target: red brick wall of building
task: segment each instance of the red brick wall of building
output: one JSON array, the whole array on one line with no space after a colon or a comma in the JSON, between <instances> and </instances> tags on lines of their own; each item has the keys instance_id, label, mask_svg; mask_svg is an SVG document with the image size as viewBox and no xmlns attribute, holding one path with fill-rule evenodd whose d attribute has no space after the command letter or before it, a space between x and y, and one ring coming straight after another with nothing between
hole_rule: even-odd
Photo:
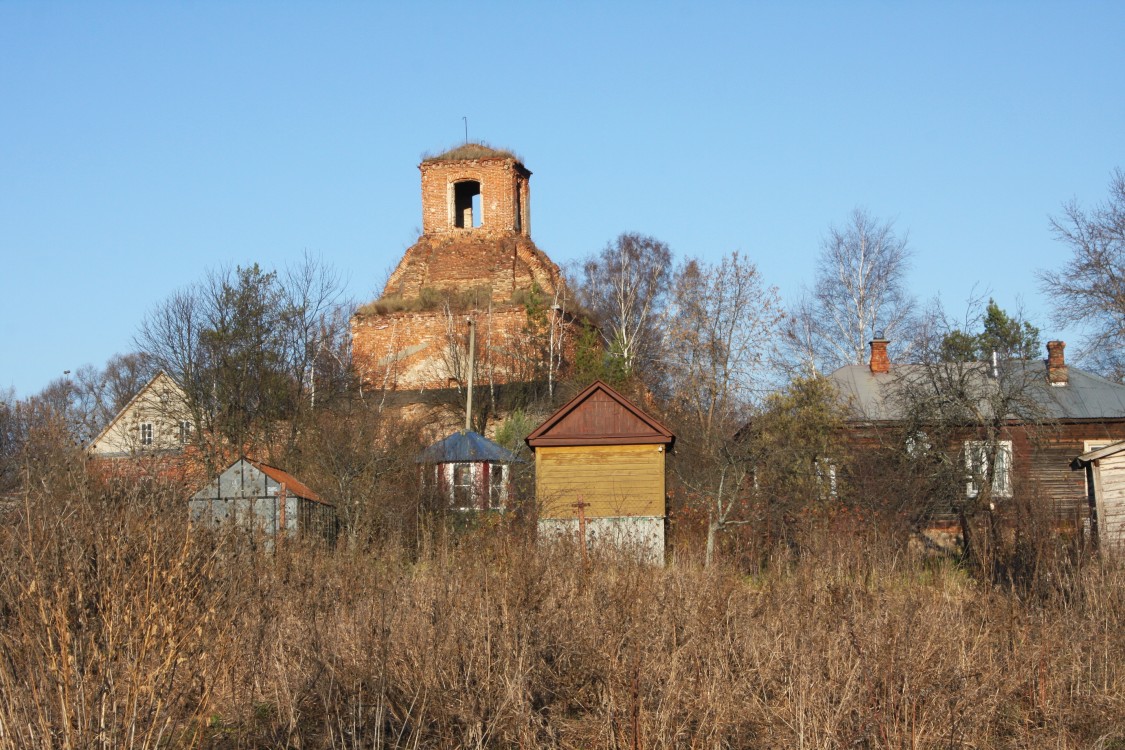
<instances>
[{"instance_id":1,"label":"red brick wall of building","mask_svg":"<svg viewBox=\"0 0 1125 750\"><path fill-rule=\"evenodd\" d=\"M351 322L353 359L365 388L396 390L444 389L463 381L467 314L478 320L476 382L501 384L540 379L547 358L557 367L572 359L575 337L554 306L567 307L559 269L529 238L529 171L508 153L487 149L492 155L479 158L457 158L460 148L421 163L423 235L409 248L389 279L380 300L357 311ZM457 227L454 214L456 184L469 180L479 183L481 225ZM526 304L533 293L537 294L550 323L532 321ZM556 340L554 358L549 353L552 330Z\"/></svg>"},{"instance_id":2,"label":"red brick wall of building","mask_svg":"<svg viewBox=\"0 0 1125 750\"><path fill-rule=\"evenodd\" d=\"M476 232L489 234L517 232L527 237L530 233L529 182L530 172L513 158L485 158L481 159L449 161L437 160L425 161L420 165L422 188L423 234ZM466 180L478 181L481 187L482 222L480 227L472 230L454 227L451 207L451 185Z\"/></svg>"},{"instance_id":3,"label":"red brick wall of building","mask_svg":"<svg viewBox=\"0 0 1125 750\"><path fill-rule=\"evenodd\" d=\"M476 359L475 382L480 385L527 381L536 378L550 355L552 328L556 343L556 360L564 367L573 360L575 340L574 325L550 311L545 326L535 326L523 305L506 305L487 310L448 313L443 310L419 312L402 312L354 317L352 321L353 358L366 389L423 390L453 387L464 382L466 374L468 327L466 320L471 314L476 326Z\"/></svg>"}]
</instances>

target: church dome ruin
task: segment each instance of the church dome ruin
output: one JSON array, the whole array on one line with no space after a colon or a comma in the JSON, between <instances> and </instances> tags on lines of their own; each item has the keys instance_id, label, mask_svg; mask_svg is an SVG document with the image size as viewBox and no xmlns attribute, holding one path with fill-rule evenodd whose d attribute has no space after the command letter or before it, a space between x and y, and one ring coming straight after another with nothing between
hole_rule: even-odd
<instances>
[{"instance_id":1,"label":"church dome ruin","mask_svg":"<svg viewBox=\"0 0 1125 750\"><path fill-rule=\"evenodd\" d=\"M422 235L404 254L378 299L359 308L351 322L354 362L365 388L396 390L449 388L462 384L466 369L463 342L467 316L477 325L478 350L476 369L478 382L502 383L534 379L535 336L545 325L561 342L563 329L571 322L565 312L565 291L558 267L535 245L530 236L530 172L514 153L471 142L427 158L420 163L422 203ZM561 351L555 355L561 365Z\"/></svg>"}]
</instances>

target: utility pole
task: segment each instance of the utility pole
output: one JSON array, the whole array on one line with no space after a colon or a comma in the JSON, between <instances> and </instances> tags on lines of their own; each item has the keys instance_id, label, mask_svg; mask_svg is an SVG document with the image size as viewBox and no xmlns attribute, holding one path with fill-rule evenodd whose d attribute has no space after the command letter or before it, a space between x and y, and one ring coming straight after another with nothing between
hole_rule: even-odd
<instances>
[{"instance_id":1,"label":"utility pole","mask_svg":"<svg viewBox=\"0 0 1125 750\"><path fill-rule=\"evenodd\" d=\"M465 425L465 432L471 431L471 422L474 372L475 366L475 331L474 322L472 318L468 316L469 334L468 376L467 379L467 399Z\"/></svg>"}]
</instances>

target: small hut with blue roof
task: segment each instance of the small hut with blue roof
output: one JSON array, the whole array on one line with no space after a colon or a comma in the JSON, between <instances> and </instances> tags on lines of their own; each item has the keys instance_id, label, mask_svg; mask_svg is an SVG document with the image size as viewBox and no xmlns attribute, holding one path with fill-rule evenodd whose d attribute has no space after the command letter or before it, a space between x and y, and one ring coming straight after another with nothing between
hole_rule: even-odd
<instances>
[{"instance_id":1,"label":"small hut with blue roof","mask_svg":"<svg viewBox=\"0 0 1125 750\"><path fill-rule=\"evenodd\" d=\"M474 431L460 430L425 449L416 460L423 465L423 475L426 482L431 483L448 499L451 508L459 510L501 510L507 507L510 483L510 465L522 461L515 454Z\"/></svg>"}]
</instances>

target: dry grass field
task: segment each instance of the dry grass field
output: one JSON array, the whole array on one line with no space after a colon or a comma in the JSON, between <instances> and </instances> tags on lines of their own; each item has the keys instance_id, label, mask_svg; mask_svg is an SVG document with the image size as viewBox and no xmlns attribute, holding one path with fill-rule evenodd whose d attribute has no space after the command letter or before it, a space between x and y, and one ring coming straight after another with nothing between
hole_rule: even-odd
<instances>
[{"instance_id":1,"label":"dry grass field","mask_svg":"<svg viewBox=\"0 0 1125 750\"><path fill-rule=\"evenodd\" d=\"M47 748L1046 748L1125 748L1125 571L1092 558L1045 575L1039 585L1017 591L980 583L951 563L920 560L860 535L814 534L798 549L788 548L751 576L723 562L706 570L686 552L662 570L595 553L586 564L572 548L537 548L517 526L453 535L435 532L418 541L330 551L289 542L272 551L239 538L186 530L184 506L169 489L131 486L92 491L78 467L40 479L0 526L0 749Z\"/></svg>"}]
</instances>

